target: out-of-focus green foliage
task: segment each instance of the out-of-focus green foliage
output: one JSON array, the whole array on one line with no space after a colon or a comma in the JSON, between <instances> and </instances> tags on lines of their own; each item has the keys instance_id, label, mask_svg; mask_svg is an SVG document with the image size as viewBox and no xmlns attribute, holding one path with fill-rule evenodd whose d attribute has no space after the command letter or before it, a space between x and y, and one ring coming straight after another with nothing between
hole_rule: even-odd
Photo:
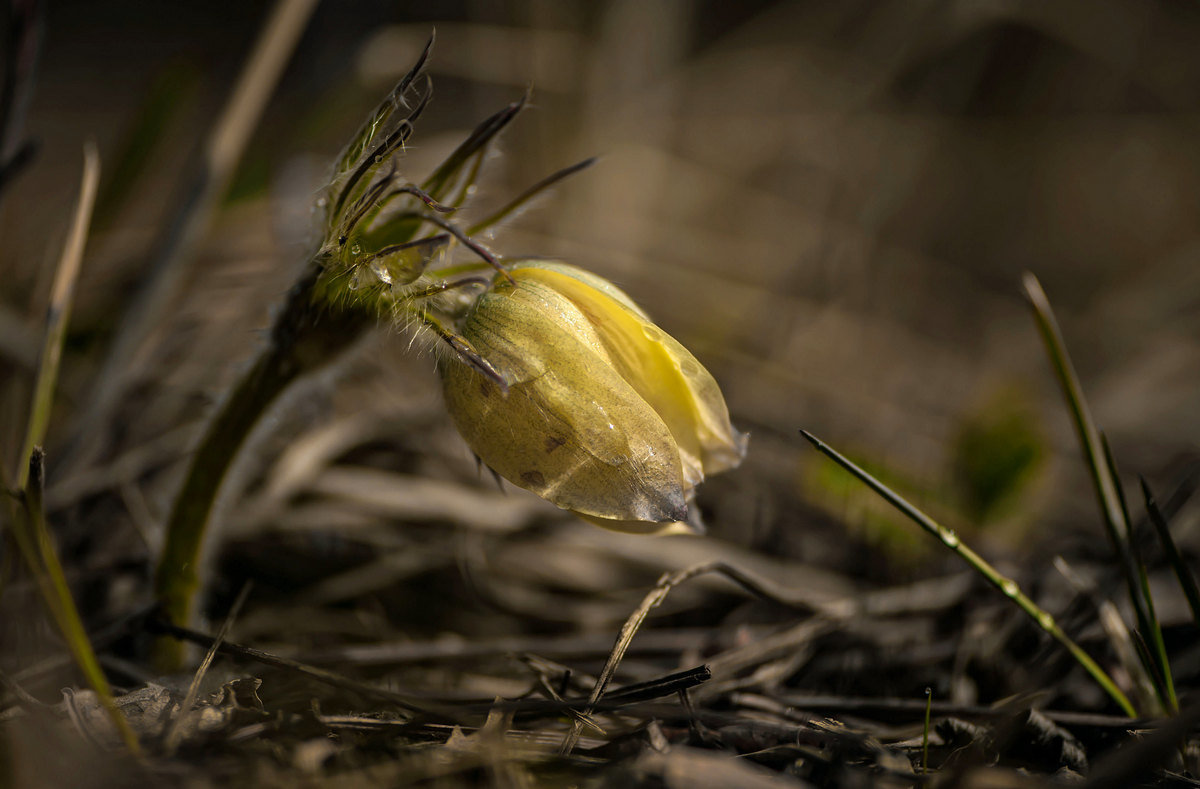
<instances>
[{"instance_id":1,"label":"out-of-focus green foliage","mask_svg":"<svg viewBox=\"0 0 1200 789\"><path fill-rule=\"evenodd\" d=\"M951 465L955 493L968 520L974 523L985 523L1010 513L1027 491L1046 455L1045 439L1034 412L1021 390L1011 387L995 392L979 407L963 416L951 449Z\"/></svg>"}]
</instances>

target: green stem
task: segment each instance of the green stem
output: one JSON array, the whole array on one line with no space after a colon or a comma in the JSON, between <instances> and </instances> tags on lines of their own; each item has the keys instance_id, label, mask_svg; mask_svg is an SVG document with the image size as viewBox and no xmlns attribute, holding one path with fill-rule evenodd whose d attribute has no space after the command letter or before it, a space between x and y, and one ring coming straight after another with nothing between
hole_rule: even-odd
<instances>
[{"instance_id":1,"label":"green stem","mask_svg":"<svg viewBox=\"0 0 1200 789\"><path fill-rule=\"evenodd\" d=\"M174 625L190 626L194 613L196 595L200 585L200 563L210 516L221 487L239 451L255 425L280 394L300 376L332 360L371 325L371 317L352 308L340 309L319 306L313 295L325 261L315 258L289 295L287 303L273 326L269 345L231 391L207 429L192 459L170 514L155 579L155 592L161 611ZM162 670L176 670L182 665L182 645L171 639L160 639L156 649L156 661Z\"/></svg>"},{"instance_id":2,"label":"green stem","mask_svg":"<svg viewBox=\"0 0 1200 789\"><path fill-rule=\"evenodd\" d=\"M1042 629L1062 644L1074 658L1130 717L1136 717L1136 710L1128 699L1098 664L1062 630L1052 615L1039 607L1022 591L1016 582L1004 576L965 544L954 531L938 523L904 499L845 457L808 432L801 429L800 434L818 450L839 464L964 560L990 583L1010 599Z\"/></svg>"},{"instance_id":3,"label":"green stem","mask_svg":"<svg viewBox=\"0 0 1200 789\"><path fill-rule=\"evenodd\" d=\"M253 366L230 394L210 426L196 451L171 513L156 578L156 593L164 613L172 622L186 625L191 621L194 598L199 582L197 564L207 524L218 492L233 460L248 434L273 401L296 376L282 364L280 349L273 348Z\"/></svg>"}]
</instances>

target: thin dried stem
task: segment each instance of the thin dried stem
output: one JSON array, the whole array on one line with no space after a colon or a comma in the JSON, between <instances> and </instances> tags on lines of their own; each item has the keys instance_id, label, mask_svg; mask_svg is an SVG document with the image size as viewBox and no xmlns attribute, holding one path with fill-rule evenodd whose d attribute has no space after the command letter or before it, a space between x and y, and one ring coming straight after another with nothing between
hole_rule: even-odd
<instances>
[{"instance_id":1,"label":"thin dried stem","mask_svg":"<svg viewBox=\"0 0 1200 789\"><path fill-rule=\"evenodd\" d=\"M34 446L43 443L51 412L65 337L95 201L100 172L100 162L95 143L89 141L84 148L84 164L80 190L71 227L56 272L46 319L45 333L24 444L22 450L17 487L22 489L27 481L28 462Z\"/></svg>"}]
</instances>

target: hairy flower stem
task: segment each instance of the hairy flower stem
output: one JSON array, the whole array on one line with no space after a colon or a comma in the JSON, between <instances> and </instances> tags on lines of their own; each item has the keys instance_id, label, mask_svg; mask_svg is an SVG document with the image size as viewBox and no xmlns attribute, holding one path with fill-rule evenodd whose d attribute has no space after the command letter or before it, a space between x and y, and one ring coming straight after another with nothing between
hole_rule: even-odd
<instances>
[{"instance_id":1,"label":"hairy flower stem","mask_svg":"<svg viewBox=\"0 0 1200 789\"><path fill-rule=\"evenodd\" d=\"M174 625L190 626L201 578L206 528L223 482L251 431L281 393L296 379L330 362L371 327L383 322L431 327L467 364L504 382L455 330L452 305L439 303L438 296L457 287L487 284L474 275L482 268L496 269L511 285L513 277L492 253L443 215L458 209L472 189L491 142L519 113L528 98L513 103L482 122L419 187L400 175L397 160L430 96L430 81L423 71L432 43L432 37L415 64L368 118L339 159L319 205L324 209L323 242L292 289L274 322L266 349L227 395L197 447L173 505L155 578L155 590L161 614ZM482 231L588 163L582 163L544 179L475 228ZM438 270L449 246L460 244L486 264ZM184 653L178 643L162 641L155 648L161 669L179 669Z\"/></svg>"},{"instance_id":2,"label":"hairy flower stem","mask_svg":"<svg viewBox=\"0 0 1200 789\"><path fill-rule=\"evenodd\" d=\"M205 535L216 497L240 449L253 427L290 383L334 359L376 321L372 314L351 304L333 306L314 299L316 284L326 262L318 255L289 293L285 306L275 320L267 347L232 389L208 427L193 456L167 522L166 534L155 577L155 594L163 615L178 626L190 626L194 612ZM176 670L182 665L183 647L179 642L163 638L156 647L156 661L162 670Z\"/></svg>"}]
</instances>

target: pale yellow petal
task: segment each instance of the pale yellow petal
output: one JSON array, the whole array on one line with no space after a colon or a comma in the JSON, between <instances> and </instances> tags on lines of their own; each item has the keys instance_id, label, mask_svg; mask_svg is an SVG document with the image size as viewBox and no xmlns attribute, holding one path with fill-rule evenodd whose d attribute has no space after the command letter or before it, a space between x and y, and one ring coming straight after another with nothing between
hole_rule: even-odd
<instances>
[{"instance_id":1,"label":"pale yellow petal","mask_svg":"<svg viewBox=\"0 0 1200 789\"><path fill-rule=\"evenodd\" d=\"M622 290L610 281L582 268L558 261L533 259L516 262L513 270L541 269L565 275L577 280L613 298L645 320L650 321L649 317L639 305Z\"/></svg>"},{"instance_id":2,"label":"pale yellow petal","mask_svg":"<svg viewBox=\"0 0 1200 789\"><path fill-rule=\"evenodd\" d=\"M507 394L467 365L454 360L442 364L447 408L467 443L485 464L507 479L567 509L611 521L669 522L684 519L686 508L679 452L666 425L614 368L585 314L551 288L521 279L517 287L498 286L482 295L463 328L463 334L511 385Z\"/></svg>"},{"instance_id":3,"label":"pale yellow petal","mask_svg":"<svg viewBox=\"0 0 1200 789\"><path fill-rule=\"evenodd\" d=\"M667 425L678 444L688 486L698 485L705 475L737 467L745 455L746 437L732 427L723 397L715 380L687 349L652 323L640 310L625 305L633 303L619 289L596 276L565 264L543 263L534 268L518 268L513 273L525 280L540 281L567 297L587 316L620 373L655 410ZM604 291L595 286L596 280L606 285Z\"/></svg>"}]
</instances>

